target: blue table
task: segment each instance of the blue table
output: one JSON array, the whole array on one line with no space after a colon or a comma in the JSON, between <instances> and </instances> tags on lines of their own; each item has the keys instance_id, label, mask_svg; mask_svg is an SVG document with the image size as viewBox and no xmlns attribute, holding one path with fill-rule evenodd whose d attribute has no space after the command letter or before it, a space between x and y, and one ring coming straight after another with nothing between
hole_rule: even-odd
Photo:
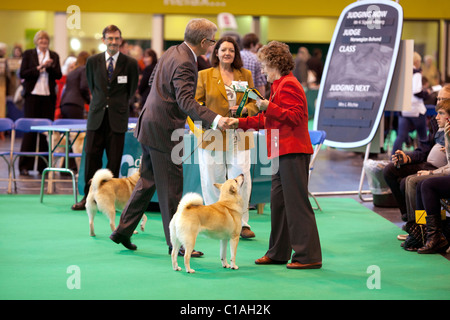
<instances>
[{"instance_id":1,"label":"blue table","mask_svg":"<svg viewBox=\"0 0 450 320\"><path fill-rule=\"evenodd\" d=\"M74 203L77 203L77 190L75 173L68 166L70 156L79 156L83 159L84 157L84 152L80 155L71 155L69 151L77 137L78 139L79 134L87 130L87 123L78 123L76 124L56 124L48 126L36 126L30 127L34 130L48 131L49 149L49 154L48 167L43 170L42 177L40 195L40 202L43 202L45 180L47 172L60 172L71 174L74 199ZM57 147L61 146L61 142L65 137L65 144L64 142L65 152L63 155L65 158L65 164L63 168L53 167L53 157L55 156ZM53 147L53 141L52 137L54 132L58 132L62 134L58 142ZM131 130L135 129L136 124L131 121L128 125L128 129ZM70 133L76 133L76 135L72 141L69 140ZM126 134L131 134L130 131ZM83 180L83 186L84 184L84 178ZM84 164L83 160L82 164ZM84 177L83 173L82 177Z\"/></svg>"},{"instance_id":2,"label":"blue table","mask_svg":"<svg viewBox=\"0 0 450 320\"><path fill-rule=\"evenodd\" d=\"M251 160L252 190L250 202L253 204L262 204L270 202L271 178L271 171L272 161L267 158L265 131L261 130L260 132L254 132L255 148L251 150ZM183 193L192 192L202 194L198 161L197 144L197 138L192 134L186 133L183 138L184 147L183 180ZM120 173L120 177L129 176L139 169L140 159L142 152L140 144L130 131L125 134L125 142ZM84 152L79 170L78 187L78 192L84 195ZM158 202L156 191L150 202ZM107 160L105 154L102 161L106 166Z\"/></svg>"},{"instance_id":3,"label":"blue table","mask_svg":"<svg viewBox=\"0 0 450 320\"><path fill-rule=\"evenodd\" d=\"M72 181L72 185L75 203L77 203L77 199L76 178L74 172L68 168L69 158L69 151L74 142L78 137L80 133L86 131L86 124L66 124L64 125L38 126L31 127L31 129L36 130L48 131L49 149L49 154L48 167L44 169L42 173L42 177L40 195L40 202L44 201L43 200L45 179L47 172L52 172L54 171L68 173L71 175ZM56 149L65 137L65 164L64 168L53 167L53 157ZM62 133L61 137L58 143L54 147L52 138L53 132L57 132ZM76 132L76 136L71 143L69 137L72 132Z\"/></svg>"}]
</instances>

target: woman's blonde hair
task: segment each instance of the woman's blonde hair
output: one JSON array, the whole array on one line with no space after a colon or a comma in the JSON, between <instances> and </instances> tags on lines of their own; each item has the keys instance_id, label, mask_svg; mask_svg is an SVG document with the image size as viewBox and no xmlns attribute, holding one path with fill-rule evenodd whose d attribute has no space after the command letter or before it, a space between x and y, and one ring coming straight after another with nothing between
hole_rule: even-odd
<instances>
[{"instance_id":1,"label":"woman's blonde hair","mask_svg":"<svg viewBox=\"0 0 450 320\"><path fill-rule=\"evenodd\" d=\"M39 30L35 35L33 41L35 45L37 45L37 41L41 38L43 38L47 39L49 44L50 44L50 39L49 35L46 31L42 30Z\"/></svg>"},{"instance_id":2,"label":"woman's blonde hair","mask_svg":"<svg viewBox=\"0 0 450 320\"><path fill-rule=\"evenodd\" d=\"M418 69L421 65L422 59L420 54L416 52L414 52L413 57L413 63L414 67Z\"/></svg>"}]
</instances>

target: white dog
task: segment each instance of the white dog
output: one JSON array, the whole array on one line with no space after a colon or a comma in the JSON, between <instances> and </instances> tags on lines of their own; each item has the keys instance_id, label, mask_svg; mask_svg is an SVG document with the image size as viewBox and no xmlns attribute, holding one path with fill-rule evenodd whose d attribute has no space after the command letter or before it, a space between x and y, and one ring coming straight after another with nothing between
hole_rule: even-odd
<instances>
[{"instance_id":1,"label":"white dog","mask_svg":"<svg viewBox=\"0 0 450 320\"><path fill-rule=\"evenodd\" d=\"M214 204L207 206L203 205L203 200L200 195L193 193L188 193L181 199L176 212L171 221L169 226L170 230L170 236L173 247L171 256L172 260L172 266L175 271L181 270L177 262L178 251L182 244L185 249L184 262L187 273L193 273L196 271L190 268L190 258L199 232L203 232L209 237L220 240L221 244L220 249L220 257L224 268L238 269L236 262L236 252L241 230L241 222L243 211L243 200L239 193L245 177L242 174L235 179L231 179L222 184L215 184L216 187L220 189L220 194L219 201ZM227 245L230 241L231 265L229 265L226 258L227 254Z\"/></svg>"}]
</instances>

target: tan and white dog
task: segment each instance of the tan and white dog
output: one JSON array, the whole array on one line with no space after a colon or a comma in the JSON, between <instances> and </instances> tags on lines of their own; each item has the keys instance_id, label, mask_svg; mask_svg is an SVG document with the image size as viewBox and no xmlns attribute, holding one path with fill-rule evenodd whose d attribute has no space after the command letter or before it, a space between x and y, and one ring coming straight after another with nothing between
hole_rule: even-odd
<instances>
[{"instance_id":1,"label":"tan and white dog","mask_svg":"<svg viewBox=\"0 0 450 320\"><path fill-rule=\"evenodd\" d=\"M95 236L94 227L94 218L97 212L97 210L105 214L110 219L110 226L112 231L116 230L115 223L116 210L122 211L129 199L138 180L139 180L140 174L138 171L129 177L118 178L114 178L112 172L108 169L99 169L94 175L92 179L88 195L86 201L86 210L89 218L90 236ZM145 214L143 214L141 225L141 229L143 232L147 218Z\"/></svg>"},{"instance_id":2,"label":"tan and white dog","mask_svg":"<svg viewBox=\"0 0 450 320\"><path fill-rule=\"evenodd\" d=\"M190 259L198 234L201 232L211 238L220 240L220 256L223 268L239 269L236 263L236 252L239 240L241 228L241 222L243 211L243 200L239 193L245 177L242 174L235 179L231 179L222 184L215 184L216 187L220 189L220 194L219 201L211 205L203 205L203 199L199 194L191 193L186 194L181 200L178 206L177 210L170 223L170 236L173 247L171 256L172 260L172 266L175 271L181 270L177 262L178 252L182 244L185 249L184 262L187 273L193 273L196 271L190 268ZM229 241L230 242L231 266L227 261L227 247Z\"/></svg>"}]
</instances>

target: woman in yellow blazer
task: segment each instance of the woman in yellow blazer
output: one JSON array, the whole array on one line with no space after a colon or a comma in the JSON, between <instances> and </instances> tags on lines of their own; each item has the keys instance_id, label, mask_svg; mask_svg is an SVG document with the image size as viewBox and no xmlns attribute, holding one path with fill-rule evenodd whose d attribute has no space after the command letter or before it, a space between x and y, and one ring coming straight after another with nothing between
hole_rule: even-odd
<instances>
[{"instance_id":1,"label":"woman in yellow blazer","mask_svg":"<svg viewBox=\"0 0 450 320\"><path fill-rule=\"evenodd\" d=\"M227 132L221 132L217 130L207 130L203 135L202 145L199 149L199 162L203 197L206 205L217 202L219 198L219 191L213 183L223 183L229 178L234 178L244 173L244 183L241 189L241 194L245 204L249 203L251 190L250 159L250 149L254 147L253 133L233 130L227 130ZM214 112L223 116L233 116L244 96L244 92L234 92L233 84L239 83L250 88L254 87L251 71L243 68L243 63L241 59L238 45L232 37L223 37L217 42L211 55L211 62L212 68L206 69L199 72L198 82L196 92L196 99ZM255 236L248 225L249 213L246 204L242 222L242 229L241 236L247 238ZM242 111L242 116L253 116L259 111L254 100L248 99Z\"/></svg>"}]
</instances>

